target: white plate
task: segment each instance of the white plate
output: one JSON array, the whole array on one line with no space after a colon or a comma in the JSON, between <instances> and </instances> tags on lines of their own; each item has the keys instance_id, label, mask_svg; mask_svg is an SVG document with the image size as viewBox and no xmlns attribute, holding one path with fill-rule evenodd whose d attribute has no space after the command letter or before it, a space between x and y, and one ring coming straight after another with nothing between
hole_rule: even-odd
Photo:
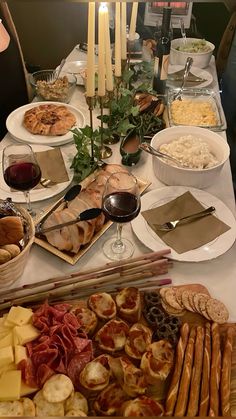
<instances>
[{"instance_id":1,"label":"white plate","mask_svg":"<svg viewBox=\"0 0 236 419\"><path fill-rule=\"evenodd\" d=\"M68 175L69 181L57 184L47 188L33 189L30 192L30 196L31 202L35 202L47 199L56 195L66 189L73 179L73 171L70 167L71 163L70 159L62 150L62 155L64 160ZM25 203L25 198L23 192L17 191L12 191L5 182L3 177L2 162L2 150L0 153L0 199L5 199L11 197L14 203ZM41 145L33 145L32 148L34 152L39 152L49 150L53 148L51 147Z\"/></svg>"},{"instance_id":2,"label":"white plate","mask_svg":"<svg viewBox=\"0 0 236 419\"><path fill-rule=\"evenodd\" d=\"M72 128L80 128L84 127L85 123L85 118L82 112L73 106L67 104L56 102L44 101L46 102L36 102L28 104L18 108L11 113L8 117L6 122L6 126L8 130L12 137L18 141L23 142L34 144L39 144L51 146L56 146L65 144L73 141L73 135L71 131L61 136L51 136L35 135L26 130L22 124L23 118L26 111L34 107L41 105L49 104L62 105L66 106L76 117L76 125Z\"/></svg>"},{"instance_id":3,"label":"white plate","mask_svg":"<svg viewBox=\"0 0 236 419\"><path fill-rule=\"evenodd\" d=\"M87 66L87 61L68 61L64 64L63 68L63 72L67 72L67 73L76 75L77 81L77 85L84 85L84 80L81 76L81 72L85 70Z\"/></svg>"},{"instance_id":4,"label":"white plate","mask_svg":"<svg viewBox=\"0 0 236 419\"><path fill-rule=\"evenodd\" d=\"M146 194L141 199L141 210L143 211L160 206L178 197L187 191L190 191L195 198L205 207L213 206L217 209L215 213L218 218L231 227L228 231L218 237L214 240L196 249L180 254L179 254L172 249L170 258L174 260L190 262L198 262L213 259L225 253L234 243L236 236L236 220L232 213L224 203L214 196L202 190L178 186L171 187L171 186L153 190ZM132 227L134 232L141 242L154 251L158 251L168 247L151 228L140 213L137 218L132 221Z\"/></svg>"},{"instance_id":5,"label":"white plate","mask_svg":"<svg viewBox=\"0 0 236 419\"><path fill-rule=\"evenodd\" d=\"M203 69L196 67L192 66L190 71L194 76L199 77L205 80L207 80L201 83L191 83L191 86L188 85L188 87L195 88L193 87L202 88L208 86L213 82L213 76L207 71ZM168 70L168 74L172 74L179 71L184 69L184 67L180 65L169 65ZM176 85L175 81L167 79L167 85L173 87L171 86L176 86Z\"/></svg>"}]
</instances>

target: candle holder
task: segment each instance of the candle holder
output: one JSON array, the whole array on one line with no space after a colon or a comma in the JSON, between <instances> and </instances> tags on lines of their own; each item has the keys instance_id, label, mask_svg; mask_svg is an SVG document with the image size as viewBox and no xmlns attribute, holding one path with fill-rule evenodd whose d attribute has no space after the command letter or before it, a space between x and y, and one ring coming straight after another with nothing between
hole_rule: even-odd
<instances>
[{"instance_id":1,"label":"candle holder","mask_svg":"<svg viewBox=\"0 0 236 419\"><path fill-rule=\"evenodd\" d=\"M121 87L122 77L120 76L115 76L115 82L116 98L117 102L120 96L120 85Z\"/></svg>"},{"instance_id":2,"label":"candle holder","mask_svg":"<svg viewBox=\"0 0 236 419\"><path fill-rule=\"evenodd\" d=\"M109 91L107 92L108 96L108 101L109 113L108 128L112 127L111 126L111 112L112 114L111 107L112 101L114 96L114 92L113 91ZM109 131L109 138L105 139L103 142L103 143L108 145L112 144L116 144L120 139L119 135L115 134L111 135Z\"/></svg>"},{"instance_id":3,"label":"candle holder","mask_svg":"<svg viewBox=\"0 0 236 419\"><path fill-rule=\"evenodd\" d=\"M104 138L103 133L104 135L103 126L103 119L104 101L105 96L100 96L99 98L101 114L101 138L100 155L100 159L104 159L108 158L112 155L112 151L111 148L104 145Z\"/></svg>"},{"instance_id":4,"label":"candle holder","mask_svg":"<svg viewBox=\"0 0 236 419\"><path fill-rule=\"evenodd\" d=\"M90 125L92 133L91 140L91 164L95 163L94 162L94 146L93 129L93 112L96 102L96 98L95 96L91 97L90 96L86 96L86 101L89 109L90 119Z\"/></svg>"}]
</instances>

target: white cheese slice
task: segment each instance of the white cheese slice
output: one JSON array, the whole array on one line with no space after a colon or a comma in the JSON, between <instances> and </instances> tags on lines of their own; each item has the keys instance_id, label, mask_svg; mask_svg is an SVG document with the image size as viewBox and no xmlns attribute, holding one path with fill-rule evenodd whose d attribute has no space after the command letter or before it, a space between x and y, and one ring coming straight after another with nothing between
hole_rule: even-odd
<instances>
[{"instance_id":1,"label":"white cheese slice","mask_svg":"<svg viewBox=\"0 0 236 419\"><path fill-rule=\"evenodd\" d=\"M13 371L8 371L3 373L0 378L0 401L10 401L17 400L20 398L21 378L21 371L17 370Z\"/></svg>"},{"instance_id":2,"label":"white cheese slice","mask_svg":"<svg viewBox=\"0 0 236 419\"><path fill-rule=\"evenodd\" d=\"M14 357L13 350L12 346L7 346L5 347L0 349L0 367L10 363L14 361Z\"/></svg>"},{"instance_id":3,"label":"white cheese slice","mask_svg":"<svg viewBox=\"0 0 236 419\"><path fill-rule=\"evenodd\" d=\"M14 333L18 339L18 341L20 345L24 345L29 342L37 338L40 334L40 333L34 326L30 324L25 324L27 325L19 326L15 326L14 331Z\"/></svg>"},{"instance_id":4,"label":"white cheese slice","mask_svg":"<svg viewBox=\"0 0 236 419\"><path fill-rule=\"evenodd\" d=\"M0 343L0 349L5 347L13 345L13 335L11 331L10 333L5 336L6 337L1 338Z\"/></svg>"},{"instance_id":5,"label":"white cheese slice","mask_svg":"<svg viewBox=\"0 0 236 419\"><path fill-rule=\"evenodd\" d=\"M16 365L21 361L25 359L27 359L27 352L25 347L21 345L16 345L14 349L15 355L15 363Z\"/></svg>"},{"instance_id":6,"label":"white cheese slice","mask_svg":"<svg viewBox=\"0 0 236 419\"><path fill-rule=\"evenodd\" d=\"M7 316L7 321L16 325L20 326L29 323L32 317L33 313L31 309L29 309L19 306L12 306Z\"/></svg>"}]
</instances>

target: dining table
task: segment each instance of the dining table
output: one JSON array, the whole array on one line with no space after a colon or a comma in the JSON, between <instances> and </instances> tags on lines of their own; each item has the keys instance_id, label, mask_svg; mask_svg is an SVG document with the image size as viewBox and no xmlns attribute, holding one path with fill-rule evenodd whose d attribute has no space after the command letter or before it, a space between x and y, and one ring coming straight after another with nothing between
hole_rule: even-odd
<instances>
[{"instance_id":1,"label":"dining table","mask_svg":"<svg viewBox=\"0 0 236 419\"><path fill-rule=\"evenodd\" d=\"M229 321L236 322L235 290L236 286L236 242L223 254L213 259L202 261L190 262L173 260L173 264L165 278L171 278L173 285L192 284L202 284L208 289L212 297L220 299L229 308ZM110 227L73 266L34 243L31 249L24 271L20 278L8 288L20 287L26 284L35 284L46 279L103 265L108 262L102 250L103 242L115 234L115 224ZM213 184L204 190L216 197L226 205L235 217L235 199L229 160L224 166L219 176ZM152 156L143 152L138 163L129 169L136 177L151 183L145 193L153 190L167 187L154 174L152 163ZM69 104L81 110L85 118L85 123L89 125L89 113L84 94L86 89L78 84ZM135 248L134 257L151 251L142 243L133 232L131 224L127 222L123 229L123 235L133 242ZM37 202L33 202L33 207L37 214L43 214L48 207L65 193L65 190L56 196ZM77 44L66 59L67 62L86 61L87 57L86 52L80 50ZM205 70L209 71L213 77L213 81L209 88L219 92L214 56L212 58L210 64ZM120 143L110 145L113 155L105 162L121 164ZM60 146L64 153L69 156L74 156L77 151L73 142ZM0 150L16 141L8 132L0 144ZM95 109L93 114L94 126L100 126L97 117L100 109ZM223 141L227 141L225 132L220 133ZM14 202L14 193L11 194Z\"/></svg>"}]
</instances>

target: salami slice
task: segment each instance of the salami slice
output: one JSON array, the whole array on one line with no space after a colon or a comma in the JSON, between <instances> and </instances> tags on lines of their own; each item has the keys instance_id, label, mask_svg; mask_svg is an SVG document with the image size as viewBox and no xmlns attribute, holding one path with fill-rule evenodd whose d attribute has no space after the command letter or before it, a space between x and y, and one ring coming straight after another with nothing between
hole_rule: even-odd
<instances>
[{"instance_id":1,"label":"salami slice","mask_svg":"<svg viewBox=\"0 0 236 419\"><path fill-rule=\"evenodd\" d=\"M67 374L70 378L73 383L75 390L78 390L80 383L79 376L81 372L87 364L91 361L92 355L91 351L85 351L83 352L75 355L70 361L68 365L67 372Z\"/></svg>"}]
</instances>

